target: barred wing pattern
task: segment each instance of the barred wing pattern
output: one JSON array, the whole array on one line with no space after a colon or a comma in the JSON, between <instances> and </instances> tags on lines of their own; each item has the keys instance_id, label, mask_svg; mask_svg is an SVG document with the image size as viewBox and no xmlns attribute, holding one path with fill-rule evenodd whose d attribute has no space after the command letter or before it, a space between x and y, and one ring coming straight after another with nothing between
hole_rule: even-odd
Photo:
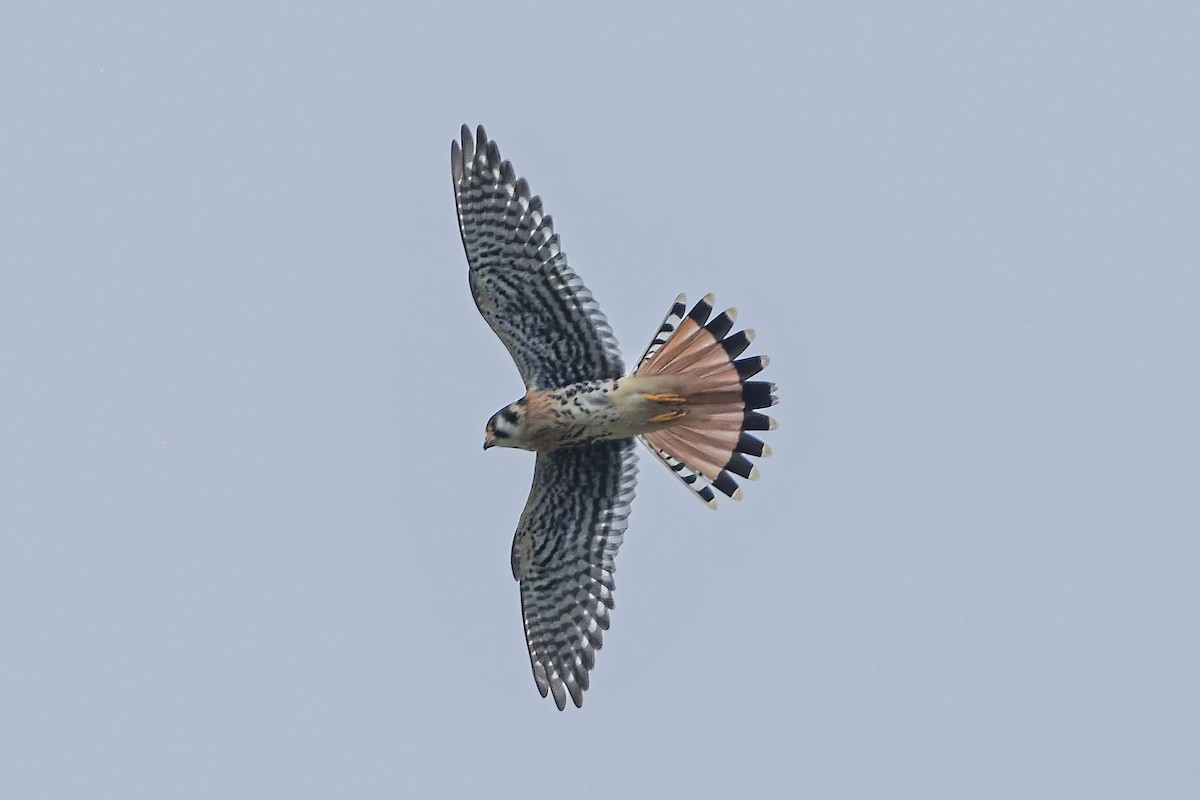
<instances>
[{"instance_id":1,"label":"barred wing pattern","mask_svg":"<svg viewBox=\"0 0 1200 800\"><path fill-rule=\"evenodd\" d=\"M550 692L559 710L565 709L568 694L577 707L581 706L597 650L601 648L613 606L615 559L626 529L636 481L637 464L632 438L567 448L538 454L531 491L514 539L512 559L513 575L520 583L522 613L534 679L543 698Z\"/></svg>"},{"instance_id":2,"label":"barred wing pattern","mask_svg":"<svg viewBox=\"0 0 1200 800\"><path fill-rule=\"evenodd\" d=\"M540 197L532 196L525 178L518 179L510 162L502 160L496 143L488 139L483 126L477 128L475 139L464 124L460 143L451 144L452 173L461 234L468 261L471 290L480 312L505 345L515 361L527 388L553 388L584 380L621 377L625 371L616 338L589 290L568 265L549 215L544 214Z\"/></svg>"}]
</instances>

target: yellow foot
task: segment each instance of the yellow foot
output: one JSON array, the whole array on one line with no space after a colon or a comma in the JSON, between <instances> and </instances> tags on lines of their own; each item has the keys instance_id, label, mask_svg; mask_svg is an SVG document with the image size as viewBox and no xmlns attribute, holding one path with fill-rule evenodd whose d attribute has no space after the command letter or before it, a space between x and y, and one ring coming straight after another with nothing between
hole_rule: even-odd
<instances>
[{"instance_id":1,"label":"yellow foot","mask_svg":"<svg viewBox=\"0 0 1200 800\"><path fill-rule=\"evenodd\" d=\"M648 401L667 404L682 404L686 403L686 399L680 395L674 394L658 394L642 393L642 397Z\"/></svg>"},{"instance_id":2,"label":"yellow foot","mask_svg":"<svg viewBox=\"0 0 1200 800\"><path fill-rule=\"evenodd\" d=\"M672 422L686 416L687 412L683 410L674 410L650 418L648 422L657 424L660 423Z\"/></svg>"}]
</instances>

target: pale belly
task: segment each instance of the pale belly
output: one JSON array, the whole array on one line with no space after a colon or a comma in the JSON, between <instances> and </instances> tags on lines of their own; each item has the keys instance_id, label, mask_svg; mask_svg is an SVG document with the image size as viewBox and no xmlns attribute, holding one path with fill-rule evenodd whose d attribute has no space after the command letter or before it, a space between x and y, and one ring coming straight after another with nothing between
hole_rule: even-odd
<instances>
[{"instance_id":1,"label":"pale belly","mask_svg":"<svg viewBox=\"0 0 1200 800\"><path fill-rule=\"evenodd\" d=\"M624 378L589 381L550 390L535 390L527 393L529 413L526 423L534 449L543 451L600 440L623 439L669 427L683 418L682 399L675 394L675 379L669 376L641 377L629 376Z\"/></svg>"}]
</instances>

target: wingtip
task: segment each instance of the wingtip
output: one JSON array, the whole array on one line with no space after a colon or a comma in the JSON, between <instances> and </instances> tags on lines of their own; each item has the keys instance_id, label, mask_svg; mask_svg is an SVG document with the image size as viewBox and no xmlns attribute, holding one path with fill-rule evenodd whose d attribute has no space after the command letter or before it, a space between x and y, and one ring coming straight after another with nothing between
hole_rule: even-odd
<instances>
[{"instance_id":1,"label":"wingtip","mask_svg":"<svg viewBox=\"0 0 1200 800\"><path fill-rule=\"evenodd\" d=\"M474 159L475 151L475 143L472 137L469 125L463 124L460 131L460 135L462 151L464 155L464 160L469 161Z\"/></svg>"}]
</instances>

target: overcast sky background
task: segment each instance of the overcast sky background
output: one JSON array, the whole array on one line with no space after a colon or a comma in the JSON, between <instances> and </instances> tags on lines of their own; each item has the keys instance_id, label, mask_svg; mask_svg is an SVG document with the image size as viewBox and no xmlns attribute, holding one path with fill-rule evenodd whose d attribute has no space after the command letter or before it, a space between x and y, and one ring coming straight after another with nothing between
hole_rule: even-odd
<instances>
[{"instance_id":1,"label":"overcast sky background","mask_svg":"<svg viewBox=\"0 0 1200 800\"><path fill-rule=\"evenodd\" d=\"M767 797L1195 797L1199 785L1200 565L1200 7L1195 3L1026 3L610 4L581 11L543 3L76 3L7 5L0 33L0 787L4 798ZM738 307L783 394L770 458L743 501L710 513L647 455L617 576L617 609L582 710L559 711L537 695L525 651L508 549L533 471L529 453L479 450L487 417L523 392L513 363L472 306L454 215L447 146L462 122L483 123L553 215L571 262L592 289L632 360L679 290Z\"/></svg>"}]
</instances>

